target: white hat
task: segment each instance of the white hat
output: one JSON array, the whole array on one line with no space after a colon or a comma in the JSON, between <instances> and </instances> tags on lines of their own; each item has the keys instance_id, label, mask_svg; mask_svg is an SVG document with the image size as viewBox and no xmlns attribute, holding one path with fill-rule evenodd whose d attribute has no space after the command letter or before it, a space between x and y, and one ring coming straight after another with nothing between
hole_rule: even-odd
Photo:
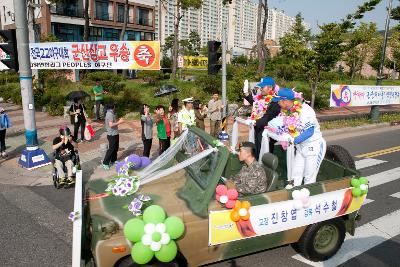
<instances>
[{"instance_id":1,"label":"white hat","mask_svg":"<svg viewBox=\"0 0 400 267\"><path fill-rule=\"evenodd\" d=\"M181 100L185 103L193 103L193 97L190 97L188 98Z\"/></svg>"}]
</instances>

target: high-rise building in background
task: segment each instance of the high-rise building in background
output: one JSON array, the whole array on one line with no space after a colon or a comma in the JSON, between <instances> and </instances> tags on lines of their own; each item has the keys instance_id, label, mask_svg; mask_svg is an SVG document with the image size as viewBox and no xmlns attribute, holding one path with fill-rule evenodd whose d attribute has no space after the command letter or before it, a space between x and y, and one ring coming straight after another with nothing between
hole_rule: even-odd
<instances>
[{"instance_id":1,"label":"high-rise building in background","mask_svg":"<svg viewBox=\"0 0 400 267\"><path fill-rule=\"evenodd\" d=\"M203 6L199 9L190 9L184 12L184 16L181 21L179 29L179 40L188 39L191 31L197 31L201 39L201 45L205 46L208 40L216 40L218 41L222 39L222 27L226 22L227 28L227 45L228 49L233 51L233 55L242 54L253 48L256 43L257 37L257 19L258 5L249 0L233 0L232 4L224 6L220 0L203 0ZM174 33L175 11L176 0L163 1L155 0L155 38L164 44L165 38ZM267 28L265 39L274 41L278 43L280 38L291 29L296 19L287 15L282 11L274 9L269 9ZM309 24L303 23L308 28Z\"/></svg>"}]
</instances>

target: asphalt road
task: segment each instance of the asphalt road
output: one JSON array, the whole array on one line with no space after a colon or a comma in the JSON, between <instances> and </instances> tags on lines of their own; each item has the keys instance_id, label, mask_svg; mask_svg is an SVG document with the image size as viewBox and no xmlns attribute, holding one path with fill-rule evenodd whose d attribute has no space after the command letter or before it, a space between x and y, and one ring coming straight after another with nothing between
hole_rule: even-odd
<instances>
[{"instance_id":1,"label":"asphalt road","mask_svg":"<svg viewBox=\"0 0 400 267\"><path fill-rule=\"evenodd\" d=\"M360 170L363 176L375 175L376 185L369 190L368 201L361 210L362 218L358 225L355 238L346 237L347 240L337 256L322 264L308 262L296 253L290 246L286 246L214 264L209 266L241 266L245 267L270 266L340 266L400 266L400 258L398 254L400 250L400 211L400 168L400 149L400 133L398 128L383 129L373 130L356 135L344 133L340 136L335 136L327 138L329 144L338 144L346 147L359 163L365 164ZM0 174L0 249L0 266L71 266L72 223L67 219L69 212L73 210L73 197L74 191L70 189L55 190L52 186L18 186L1 184L1 171ZM376 151L381 151L369 159L355 156ZM388 222L397 221L397 226L389 229L385 228ZM370 229L376 229L380 233L375 233ZM346 243L354 246L349 249Z\"/></svg>"}]
</instances>

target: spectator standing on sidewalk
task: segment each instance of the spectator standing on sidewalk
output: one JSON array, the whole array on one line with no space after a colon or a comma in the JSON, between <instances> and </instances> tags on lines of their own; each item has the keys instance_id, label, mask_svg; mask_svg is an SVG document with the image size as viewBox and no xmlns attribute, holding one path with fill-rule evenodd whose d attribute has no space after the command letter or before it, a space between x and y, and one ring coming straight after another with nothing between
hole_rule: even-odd
<instances>
[{"instance_id":1,"label":"spectator standing on sidewalk","mask_svg":"<svg viewBox=\"0 0 400 267\"><path fill-rule=\"evenodd\" d=\"M143 104L140 112L141 116L142 136L143 145L144 147L143 156L149 157L152 144L153 130L153 119L150 114L150 109L148 105L147 104Z\"/></svg>"},{"instance_id":2,"label":"spectator standing on sidewalk","mask_svg":"<svg viewBox=\"0 0 400 267\"><path fill-rule=\"evenodd\" d=\"M6 158L8 156L6 152L5 138L6 136L6 129L12 127L11 121L10 120L4 109L5 108L0 107L0 153L2 158Z\"/></svg>"},{"instance_id":3,"label":"spectator standing on sidewalk","mask_svg":"<svg viewBox=\"0 0 400 267\"><path fill-rule=\"evenodd\" d=\"M107 133L107 137L109 144L105 157L103 161L102 166L105 170L110 170L110 165L114 164L117 159L117 154L119 147L119 137L118 126L126 121L122 117L117 121L115 113L115 104L108 104L106 107L105 126Z\"/></svg>"},{"instance_id":4,"label":"spectator standing on sidewalk","mask_svg":"<svg viewBox=\"0 0 400 267\"><path fill-rule=\"evenodd\" d=\"M103 103L103 99L104 91L102 86L99 80L98 81L97 79L96 84L92 89L95 97L95 120L99 120L101 119L100 112L100 105L104 104Z\"/></svg>"},{"instance_id":5,"label":"spectator standing on sidewalk","mask_svg":"<svg viewBox=\"0 0 400 267\"><path fill-rule=\"evenodd\" d=\"M86 124L86 120L87 116L85 110L86 108L81 99L75 97L74 101L69 110L70 114L73 118L72 117L74 128L73 141L77 143L83 142L85 140L84 135ZM79 128L81 128L81 139L78 139L78 136Z\"/></svg>"},{"instance_id":6,"label":"spectator standing on sidewalk","mask_svg":"<svg viewBox=\"0 0 400 267\"><path fill-rule=\"evenodd\" d=\"M156 109L155 122L157 126L157 135L159 139L159 153L160 155L170 147L171 127L167 117L165 115L165 111L163 106L158 106Z\"/></svg>"},{"instance_id":7,"label":"spectator standing on sidewalk","mask_svg":"<svg viewBox=\"0 0 400 267\"><path fill-rule=\"evenodd\" d=\"M176 99L173 99L169 108L168 118L170 121L172 131L174 134L174 138L176 138L179 134L178 116L179 110L180 112L179 103L179 99L175 98Z\"/></svg>"},{"instance_id":8,"label":"spectator standing on sidewalk","mask_svg":"<svg viewBox=\"0 0 400 267\"><path fill-rule=\"evenodd\" d=\"M223 108L223 104L221 100L219 100L219 92L215 91L212 96L212 98L208 103L208 112L210 120L210 135L214 137L217 137L220 129L221 116L221 112Z\"/></svg>"},{"instance_id":9,"label":"spectator standing on sidewalk","mask_svg":"<svg viewBox=\"0 0 400 267\"><path fill-rule=\"evenodd\" d=\"M205 130L205 126L204 119L206 118L207 114L203 106L200 102L199 100L195 100L193 105L194 107L195 114L196 120L196 127L201 128L199 129Z\"/></svg>"},{"instance_id":10,"label":"spectator standing on sidewalk","mask_svg":"<svg viewBox=\"0 0 400 267\"><path fill-rule=\"evenodd\" d=\"M185 130L186 130L188 126L192 126L195 125L195 119L196 121L195 113L193 109L193 98L191 97L189 98L183 99L184 106L182 110L178 113L178 117L179 133L180 134Z\"/></svg>"}]
</instances>

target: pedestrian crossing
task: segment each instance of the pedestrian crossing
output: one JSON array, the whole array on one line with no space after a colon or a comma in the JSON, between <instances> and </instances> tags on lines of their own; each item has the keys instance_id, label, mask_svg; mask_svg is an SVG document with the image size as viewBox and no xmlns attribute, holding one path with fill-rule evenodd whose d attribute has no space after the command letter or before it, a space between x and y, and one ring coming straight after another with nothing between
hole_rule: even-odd
<instances>
[{"instance_id":1,"label":"pedestrian crossing","mask_svg":"<svg viewBox=\"0 0 400 267\"><path fill-rule=\"evenodd\" d=\"M371 221L365 223L357 228L354 236L346 235L346 239L338 253L328 260L323 262L314 262L309 260L298 254L292 256L292 258L296 260L311 266L324 267L337 266L346 262L351 259L360 255L390 239L400 235L400 227L398 227L398 223L400 220L400 209L399 209ZM387 184L400 179L400 167L396 167L388 170L366 176L369 182L369 189ZM370 158L365 158L355 162L357 170L361 171L370 167L377 166L388 162L387 161ZM371 205L375 200L366 198L363 205ZM400 192L397 192L389 196L393 198L400 198Z\"/></svg>"}]
</instances>

